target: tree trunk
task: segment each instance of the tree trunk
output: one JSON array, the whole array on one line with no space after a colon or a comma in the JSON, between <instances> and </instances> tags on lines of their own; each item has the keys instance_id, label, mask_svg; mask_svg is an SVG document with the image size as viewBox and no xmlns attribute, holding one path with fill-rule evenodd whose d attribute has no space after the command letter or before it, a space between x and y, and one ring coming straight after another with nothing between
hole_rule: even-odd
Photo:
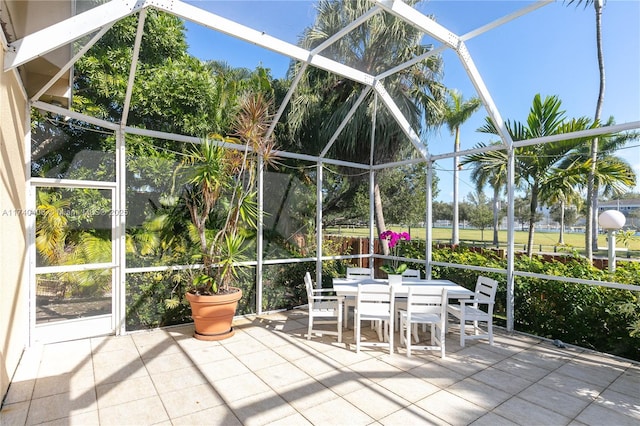
<instances>
[{"instance_id":1,"label":"tree trunk","mask_svg":"<svg viewBox=\"0 0 640 426\"><path fill-rule=\"evenodd\" d=\"M498 231L499 221L499 206L500 202L499 197L499 188L494 186L493 203L493 243L497 248L499 245Z\"/></svg>"},{"instance_id":2,"label":"tree trunk","mask_svg":"<svg viewBox=\"0 0 640 426\"><path fill-rule=\"evenodd\" d=\"M452 245L459 245L459 203L458 199L459 185L459 157L454 156L453 163L453 211L452 234ZM457 153L459 150L459 127L456 127L455 132L454 153Z\"/></svg>"},{"instance_id":3,"label":"tree trunk","mask_svg":"<svg viewBox=\"0 0 640 426\"><path fill-rule=\"evenodd\" d=\"M386 230L386 226L384 218L383 208L380 193L379 185L376 178L374 185L374 201L375 221L377 229L377 235L379 235ZM384 255L389 255L389 249L387 240L381 240L382 249Z\"/></svg>"},{"instance_id":4,"label":"tree trunk","mask_svg":"<svg viewBox=\"0 0 640 426\"><path fill-rule=\"evenodd\" d=\"M560 203L560 224L559 239L558 244L560 245L564 245L564 223L565 203L563 199Z\"/></svg>"},{"instance_id":5,"label":"tree trunk","mask_svg":"<svg viewBox=\"0 0 640 426\"><path fill-rule=\"evenodd\" d=\"M530 208L529 227L527 248L527 253L528 257L532 258L532 254L534 239L534 231L536 214L537 206L538 192L538 188L533 187L531 193L531 201Z\"/></svg>"},{"instance_id":6,"label":"tree trunk","mask_svg":"<svg viewBox=\"0 0 640 426\"><path fill-rule=\"evenodd\" d=\"M597 201L597 196L595 178L598 149L598 138L593 138L591 146L591 165L588 178L587 191L587 214L585 232L585 244L586 256L591 262L593 255L593 251L597 249L597 219L596 215ZM594 118L597 123L600 119L605 90L605 72L603 54L601 21L603 4L603 0L594 0L594 4L596 23L596 36L597 54L599 73L599 91Z\"/></svg>"}]
</instances>

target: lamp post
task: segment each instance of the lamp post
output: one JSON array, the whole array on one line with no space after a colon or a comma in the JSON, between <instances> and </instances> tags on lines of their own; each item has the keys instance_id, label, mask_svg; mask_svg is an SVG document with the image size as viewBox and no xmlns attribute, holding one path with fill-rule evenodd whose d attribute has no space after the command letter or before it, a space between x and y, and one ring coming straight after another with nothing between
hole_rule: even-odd
<instances>
[{"instance_id":1,"label":"lamp post","mask_svg":"<svg viewBox=\"0 0 640 426\"><path fill-rule=\"evenodd\" d=\"M608 269L611 273L615 272L616 265L615 264L615 247L616 249L615 237L616 231L622 228L626 221L624 214L615 210L608 210L601 213L598 218L599 225L608 232Z\"/></svg>"}]
</instances>

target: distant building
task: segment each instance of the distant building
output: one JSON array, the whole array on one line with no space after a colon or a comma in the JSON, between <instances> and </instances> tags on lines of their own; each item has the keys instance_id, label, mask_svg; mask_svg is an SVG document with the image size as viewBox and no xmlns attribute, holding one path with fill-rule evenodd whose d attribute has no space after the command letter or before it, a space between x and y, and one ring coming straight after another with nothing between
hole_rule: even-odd
<instances>
[{"instance_id":1,"label":"distant building","mask_svg":"<svg viewBox=\"0 0 640 426\"><path fill-rule=\"evenodd\" d=\"M640 197L635 199L610 200L608 201L600 201L598 205L598 209L600 213L606 210L617 210L628 216L629 213L638 209L640 209Z\"/></svg>"}]
</instances>

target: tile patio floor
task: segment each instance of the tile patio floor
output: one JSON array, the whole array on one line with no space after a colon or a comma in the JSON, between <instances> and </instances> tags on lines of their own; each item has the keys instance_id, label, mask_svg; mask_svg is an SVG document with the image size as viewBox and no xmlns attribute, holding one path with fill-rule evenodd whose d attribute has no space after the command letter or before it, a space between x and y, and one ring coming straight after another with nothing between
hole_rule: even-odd
<instances>
[{"instance_id":1,"label":"tile patio floor","mask_svg":"<svg viewBox=\"0 0 640 426\"><path fill-rule=\"evenodd\" d=\"M455 425L640 425L640 364L572 347L560 350L545 340L497 330L493 347L483 340L470 343L463 349L458 345L458 334L453 327L447 341L447 358L443 361L435 354L418 352L409 360L401 349L391 357L382 348L364 348L360 354L355 353L352 330L344 335L345 344L339 344L330 336L306 340L306 311L299 310L236 320L236 336L223 342L202 342L192 338L192 325L112 337L95 338L41 346L26 351L0 413L0 425L48 424L55 425L311 425L412 425L416 424Z\"/></svg>"}]
</instances>

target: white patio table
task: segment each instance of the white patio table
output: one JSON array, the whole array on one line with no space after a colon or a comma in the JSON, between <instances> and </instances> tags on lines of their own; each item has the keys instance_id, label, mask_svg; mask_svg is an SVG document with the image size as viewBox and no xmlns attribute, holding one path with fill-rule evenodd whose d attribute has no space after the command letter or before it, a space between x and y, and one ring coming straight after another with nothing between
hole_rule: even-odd
<instances>
[{"instance_id":1,"label":"white patio table","mask_svg":"<svg viewBox=\"0 0 640 426\"><path fill-rule=\"evenodd\" d=\"M472 297L474 292L463 287L449 280L432 280L410 279L403 279L402 285L396 286L395 291L396 297L406 297L408 293L408 286L427 286L440 289L447 287L447 294L449 299L464 299ZM334 290L338 296L356 296L357 292L358 284L387 284L389 280L385 279L358 278L360 279L338 278L333 278L333 286Z\"/></svg>"},{"instance_id":2,"label":"white patio table","mask_svg":"<svg viewBox=\"0 0 640 426\"><path fill-rule=\"evenodd\" d=\"M427 280L406 278L402 280L402 284L395 287L395 294L396 298L406 298L408 294L408 290L409 286L427 286L441 290L446 287L448 299L467 299L473 296L474 292L463 287L449 280ZM388 284L388 279L359 278L355 279L351 278L338 277L333 279L333 288L338 296L347 296L356 297L359 284ZM343 326L347 327L347 322L345 321Z\"/></svg>"}]
</instances>

